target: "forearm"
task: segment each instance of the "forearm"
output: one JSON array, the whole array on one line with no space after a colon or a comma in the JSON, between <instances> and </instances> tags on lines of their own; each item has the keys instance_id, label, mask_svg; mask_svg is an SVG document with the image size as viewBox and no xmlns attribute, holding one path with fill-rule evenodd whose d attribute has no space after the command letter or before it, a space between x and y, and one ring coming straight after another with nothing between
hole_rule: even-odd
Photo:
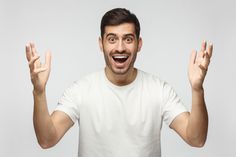
<instances>
[{"instance_id":1,"label":"forearm","mask_svg":"<svg viewBox=\"0 0 236 157\"><path fill-rule=\"evenodd\" d=\"M192 89L192 107L191 112L188 123L187 130L187 134L188 140L192 145L197 146L203 146L206 140L208 127L208 116L206 107L204 99L204 92L203 88L199 90L196 90Z\"/></svg>"},{"instance_id":2,"label":"forearm","mask_svg":"<svg viewBox=\"0 0 236 157\"><path fill-rule=\"evenodd\" d=\"M45 92L39 93L38 93L34 91L33 90L34 104L33 120L34 124L35 132L39 143L42 148L47 148L52 146L52 144L54 144L57 138L55 137L57 136L55 126L54 128L53 122L50 116L47 105L46 94Z\"/></svg>"}]
</instances>

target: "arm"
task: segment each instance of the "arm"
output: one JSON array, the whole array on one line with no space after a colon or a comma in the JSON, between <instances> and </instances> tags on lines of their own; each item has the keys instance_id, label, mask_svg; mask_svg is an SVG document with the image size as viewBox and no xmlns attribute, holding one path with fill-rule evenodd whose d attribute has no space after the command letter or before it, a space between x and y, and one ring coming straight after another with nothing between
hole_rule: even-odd
<instances>
[{"instance_id":1,"label":"arm","mask_svg":"<svg viewBox=\"0 0 236 157\"><path fill-rule=\"evenodd\" d=\"M54 146L61 138L65 133L73 124L72 120L64 113L59 111L54 112L52 115L50 115L47 107L46 92L46 84L48 80L50 72L51 64L51 54L48 52L46 55L46 59L45 64L41 64L39 58L40 58L36 52L35 46L32 42L26 46L26 56L29 63L30 73L31 77L31 81L33 85L34 109L33 116L33 120L36 136L38 140L38 142L42 148L48 148Z\"/></svg>"},{"instance_id":2,"label":"arm","mask_svg":"<svg viewBox=\"0 0 236 157\"><path fill-rule=\"evenodd\" d=\"M212 54L213 45L211 43L207 48L207 43L204 41L202 44L202 46L201 50L197 56L196 52L193 52L191 56L189 67L189 78L192 90L192 106L191 113L183 113L177 116L173 121L170 126L173 129L189 144L192 146L198 147L202 147L205 143L207 137L208 123L208 116L204 98L204 95L203 82L207 72L208 67L210 62L210 58Z\"/></svg>"}]
</instances>

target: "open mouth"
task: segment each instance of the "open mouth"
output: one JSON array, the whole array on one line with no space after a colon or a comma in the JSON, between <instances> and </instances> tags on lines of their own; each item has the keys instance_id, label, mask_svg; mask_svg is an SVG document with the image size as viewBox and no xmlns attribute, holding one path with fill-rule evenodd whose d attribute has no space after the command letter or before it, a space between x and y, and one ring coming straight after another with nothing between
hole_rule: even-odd
<instances>
[{"instance_id":1,"label":"open mouth","mask_svg":"<svg viewBox=\"0 0 236 157\"><path fill-rule=\"evenodd\" d=\"M116 56L112 56L112 57L114 61L119 63L123 63L127 60L129 56L127 55L114 55Z\"/></svg>"}]
</instances>

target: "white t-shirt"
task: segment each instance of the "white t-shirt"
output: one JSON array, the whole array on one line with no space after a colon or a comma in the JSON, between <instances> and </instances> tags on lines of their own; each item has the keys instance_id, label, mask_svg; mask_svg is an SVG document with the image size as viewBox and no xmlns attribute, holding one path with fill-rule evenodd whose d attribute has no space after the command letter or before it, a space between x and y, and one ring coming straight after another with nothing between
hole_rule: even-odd
<instances>
[{"instance_id":1,"label":"white t-shirt","mask_svg":"<svg viewBox=\"0 0 236 157\"><path fill-rule=\"evenodd\" d=\"M135 79L132 83L124 86L116 86L109 81L106 76L104 70L93 73L79 80L66 90L60 100L56 109L65 112L75 123L78 119L79 127L79 157L161 157L160 134L163 120L168 125L170 125L173 119L182 112L186 112L187 110L181 102L180 99L170 85L165 82L161 81L158 77L139 70Z\"/></svg>"}]
</instances>

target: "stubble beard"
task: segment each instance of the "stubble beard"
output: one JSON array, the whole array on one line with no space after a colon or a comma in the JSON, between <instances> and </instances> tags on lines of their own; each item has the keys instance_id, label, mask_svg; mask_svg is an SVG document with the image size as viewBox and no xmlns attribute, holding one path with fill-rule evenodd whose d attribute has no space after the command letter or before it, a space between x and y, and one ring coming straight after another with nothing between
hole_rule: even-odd
<instances>
[{"instance_id":1,"label":"stubble beard","mask_svg":"<svg viewBox=\"0 0 236 157\"><path fill-rule=\"evenodd\" d=\"M128 73L129 71L133 69L135 61L137 56L137 52L135 53L134 53L133 57L131 54L130 57L132 57L131 62L129 64L127 69L118 69L112 66L112 62L111 64L110 59L112 60L114 59L110 58L109 54L108 56L106 52L102 52L104 53L104 58L106 63L106 67L110 69L111 70L113 74L118 75L124 75ZM122 52L125 53L129 53L127 52Z\"/></svg>"}]
</instances>

